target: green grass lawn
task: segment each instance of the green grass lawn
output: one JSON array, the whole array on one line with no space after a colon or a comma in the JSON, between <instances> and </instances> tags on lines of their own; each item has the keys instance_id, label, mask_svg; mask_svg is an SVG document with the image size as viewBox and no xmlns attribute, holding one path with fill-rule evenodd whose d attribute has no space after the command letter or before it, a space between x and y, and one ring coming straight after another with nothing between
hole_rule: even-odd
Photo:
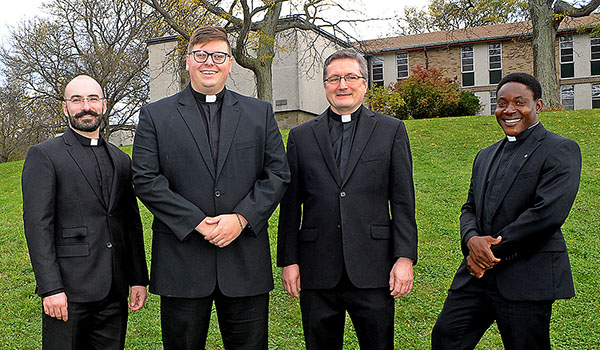
<instances>
[{"instance_id":1,"label":"green grass lawn","mask_svg":"<svg viewBox=\"0 0 600 350\"><path fill-rule=\"evenodd\" d=\"M477 151L504 137L493 116L469 117L406 121L413 152L417 220L419 231L419 263L415 268L414 292L396 302L395 344L397 349L429 349L431 330L444 301L448 287L462 257L459 248L459 219L460 208L466 198L473 159ZM577 296L569 300L559 300L554 304L551 331L552 347L556 349L600 349L600 237L600 225L598 221L600 189L600 110L543 113L541 119L546 128L577 141L582 148L583 166L580 190L568 220L562 228L569 248ZM0 349L41 349L41 301L34 293L35 283L23 231L20 177L23 161L0 164L0 316ZM304 347L298 301L284 294L279 277L280 269L274 268L276 287L271 294L270 315L270 349L300 349ZM130 314L126 349L162 349L161 340L158 296L151 295L144 309ZM484 336L478 349L502 349L499 333L494 325ZM148 262L150 264L151 214L141 205ZM221 349L222 344L214 316L207 349ZM359 349L348 318L345 341L345 349ZM277 212L271 217L269 231L274 262L275 257Z\"/></svg>"}]
</instances>

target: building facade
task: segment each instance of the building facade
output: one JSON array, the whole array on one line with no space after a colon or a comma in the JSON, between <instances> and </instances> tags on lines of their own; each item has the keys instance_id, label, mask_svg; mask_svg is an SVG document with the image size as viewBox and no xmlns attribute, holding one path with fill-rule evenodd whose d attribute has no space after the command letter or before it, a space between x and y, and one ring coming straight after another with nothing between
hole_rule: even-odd
<instances>
[{"instance_id":1,"label":"building facade","mask_svg":"<svg viewBox=\"0 0 600 350\"><path fill-rule=\"evenodd\" d=\"M496 106L496 85L503 76L515 72L525 72L533 74L533 52L530 21L478 27L460 30L445 31L363 41L360 46L366 51L370 68L370 76L372 84L388 85L409 77L412 69L419 65L443 70L445 76L459 83L462 89L472 91L480 100L482 107L479 114L493 114ZM561 102L565 109L587 109L600 107L600 38L592 38L589 33L591 26L597 25L600 20L600 13L585 17L564 19L557 33L556 50L556 63L561 93Z\"/></svg>"}]
</instances>

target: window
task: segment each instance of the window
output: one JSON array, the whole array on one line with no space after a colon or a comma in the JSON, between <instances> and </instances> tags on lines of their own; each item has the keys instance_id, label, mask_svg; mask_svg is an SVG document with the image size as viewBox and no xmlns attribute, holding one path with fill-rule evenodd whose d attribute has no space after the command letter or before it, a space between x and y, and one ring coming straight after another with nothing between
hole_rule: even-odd
<instances>
[{"instance_id":1,"label":"window","mask_svg":"<svg viewBox=\"0 0 600 350\"><path fill-rule=\"evenodd\" d=\"M475 86L474 77L474 58L473 45L467 46L461 46L461 60L462 82L462 86Z\"/></svg>"},{"instance_id":2,"label":"window","mask_svg":"<svg viewBox=\"0 0 600 350\"><path fill-rule=\"evenodd\" d=\"M591 48L591 75L600 75L600 38L591 38L590 46Z\"/></svg>"},{"instance_id":3,"label":"window","mask_svg":"<svg viewBox=\"0 0 600 350\"><path fill-rule=\"evenodd\" d=\"M383 69L384 61L382 57L377 56L373 56L371 61L372 71L372 83L379 86L383 86L384 80Z\"/></svg>"},{"instance_id":4,"label":"window","mask_svg":"<svg viewBox=\"0 0 600 350\"><path fill-rule=\"evenodd\" d=\"M409 72L408 53L406 52L404 53L397 53L396 55L397 67L397 79L401 79L406 78L409 76Z\"/></svg>"},{"instance_id":5,"label":"window","mask_svg":"<svg viewBox=\"0 0 600 350\"><path fill-rule=\"evenodd\" d=\"M560 62L561 78L567 78L574 77L574 60L573 43L573 39L572 35L567 35L563 36L560 36L559 40L560 44Z\"/></svg>"},{"instance_id":6,"label":"window","mask_svg":"<svg viewBox=\"0 0 600 350\"><path fill-rule=\"evenodd\" d=\"M561 88L561 102L565 110L574 110L574 85L562 85Z\"/></svg>"},{"instance_id":7,"label":"window","mask_svg":"<svg viewBox=\"0 0 600 350\"><path fill-rule=\"evenodd\" d=\"M497 107L497 93L494 89L494 91L490 91L490 114L494 115Z\"/></svg>"},{"instance_id":8,"label":"window","mask_svg":"<svg viewBox=\"0 0 600 350\"><path fill-rule=\"evenodd\" d=\"M502 76L502 52L501 43L489 43L488 46L489 70L489 84L497 84L501 80Z\"/></svg>"},{"instance_id":9,"label":"window","mask_svg":"<svg viewBox=\"0 0 600 350\"><path fill-rule=\"evenodd\" d=\"M596 83L591 85L592 101L592 108L600 108L600 83Z\"/></svg>"}]
</instances>

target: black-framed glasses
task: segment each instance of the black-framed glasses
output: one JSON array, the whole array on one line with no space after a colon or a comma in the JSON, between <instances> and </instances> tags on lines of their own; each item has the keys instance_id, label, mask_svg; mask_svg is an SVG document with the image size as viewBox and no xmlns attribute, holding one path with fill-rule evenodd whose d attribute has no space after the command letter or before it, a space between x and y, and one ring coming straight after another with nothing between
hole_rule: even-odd
<instances>
[{"instance_id":1,"label":"black-framed glasses","mask_svg":"<svg viewBox=\"0 0 600 350\"><path fill-rule=\"evenodd\" d=\"M203 63L207 61L210 56L215 64L223 64L228 57L231 57L231 55L225 52L217 51L213 52L209 52L202 50L195 50L188 53L193 56L194 60L198 63Z\"/></svg>"},{"instance_id":2,"label":"black-framed glasses","mask_svg":"<svg viewBox=\"0 0 600 350\"><path fill-rule=\"evenodd\" d=\"M356 83L361 79L365 79L365 77L356 75L354 74L347 74L349 75L341 76L333 76L326 79L324 79L324 82L329 84L336 85L340 84L341 80L343 79L347 84L351 84Z\"/></svg>"},{"instance_id":3,"label":"black-framed glasses","mask_svg":"<svg viewBox=\"0 0 600 350\"><path fill-rule=\"evenodd\" d=\"M75 105L79 105L84 104L86 100L89 104L97 104L104 100L105 98L97 96L90 96L85 97L79 96L73 96L70 98L65 98L64 101L66 101L70 102Z\"/></svg>"}]
</instances>

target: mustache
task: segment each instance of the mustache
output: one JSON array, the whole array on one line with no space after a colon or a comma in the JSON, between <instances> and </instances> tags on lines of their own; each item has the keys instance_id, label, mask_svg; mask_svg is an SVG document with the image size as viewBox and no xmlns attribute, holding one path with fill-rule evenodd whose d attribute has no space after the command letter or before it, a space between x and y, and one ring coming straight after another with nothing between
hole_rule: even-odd
<instances>
[{"instance_id":1,"label":"mustache","mask_svg":"<svg viewBox=\"0 0 600 350\"><path fill-rule=\"evenodd\" d=\"M90 115L96 117L100 117L100 114L96 112L93 110L84 110L75 114L73 117L77 119L82 117L86 115Z\"/></svg>"}]
</instances>

